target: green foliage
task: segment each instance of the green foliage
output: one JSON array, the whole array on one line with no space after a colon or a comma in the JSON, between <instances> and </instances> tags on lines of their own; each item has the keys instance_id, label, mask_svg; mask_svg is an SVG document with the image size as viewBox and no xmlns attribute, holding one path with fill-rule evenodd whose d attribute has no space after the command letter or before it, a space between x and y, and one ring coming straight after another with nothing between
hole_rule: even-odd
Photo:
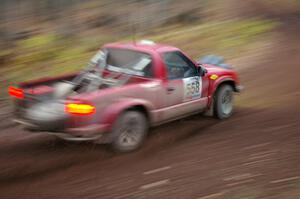
<instances>
[{"instance_id":1,"label":"green foliage","mask_svg":"<svg viewBox=\"0 0 300 199\"><path fill-rule=\"evenodd\" d=\"M53 34L49 33L32 36L32 37L18 42L14 48L8 51L14 55L8 66L0 69L1 73L5 74L6 80L14 83L45 76L54 76L63 73L72 72L81 69L98 48L105 43L115 41L114 35L104 34L99 34L92 37L84 37L81 39L72 38L68 40L59 37ZM239 56L239 53L253 42L259 39L261 34L265 33L273 29L276 24L270 21L254 19L253 20L233 21L211 22L194 26L178 26L174 25L164 28L155 30L149 35L141 36L144 38L149 38L155 41L169 44L177 46L185 50L189 54L195 57L206 54L214 53L229 57ZM126 37L122 40L132 40Z\"/></svg>"},{"instance_id":2,"label":"green foliage","mask_svg":"<svg viewBox=\"0 0 300 199\"><path fill-rule=\"evenodd\" d=\"M56 40L57 42L57 37L55 35L51 34L46 34L42 35L37 35L27 39L23 40L19 42L20 47L22 47L26 49L40 48L44 48L50 46L48 45L52 45Z\"/></svg>"},{"instance_id":3,"label":"green foliage","mask_svg":"<svg viewBox=\"0 0 300 199\"><path fill-rule=\"evenodd\" d=\"M13 57L11 61L7 67L2 68L0 72L6 74L6 81L16 83L40 77L57 75L61 73L72 71L79 68L78 64L84 65L83 60L87 63L87 50L88 46L83 45L80 41L76 43L73 41L67 40L63 40L59 37L53 34L42 34L40 35L36 35L27 39L18 42L14 48L14 49L9 52L14 52Z\"/></svg>"},{"instance_id":4,"label":"green foliage","mask_svg":"<svg viewBox=\"0 0 300 199\"><path fill-rule=\"evenodd\" d=\"M234 52L239 52L246 46L250 44L254 41L260 38L261 35L273 29L277 25L271 21L254 19L252 20L232 21L212 22L203 24L196 26L187 26L170 30L169 29L164 33L164 29L155 35L150 37L152 39L159 42L168 43L179 46L184 49L191 52L192 56L199 56L200 54L219 53L231 57L238 55Z\"/></svg>"},{"instance_id":5,"label":"green foliage","mask_svg":"<svg viewBox=\"0 0 300 199\"><path fill-rule=\"evenodd\" d=\"M61 46L57 45L58 38L54 35L50 34L47 34L43 35L37 35L27 39L21 41L17 43L16 50L17 55L16 55L15 59L15 63L18 64L28 64L33 65L40 62L49 60L54 59L62 48Z\"/></svg>"}]
</instances>

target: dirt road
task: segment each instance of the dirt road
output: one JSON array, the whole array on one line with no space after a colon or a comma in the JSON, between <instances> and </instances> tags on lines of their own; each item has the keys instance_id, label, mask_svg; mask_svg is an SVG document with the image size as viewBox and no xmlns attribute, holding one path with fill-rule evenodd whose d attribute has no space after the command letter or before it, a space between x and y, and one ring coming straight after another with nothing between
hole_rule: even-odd
<instances>
[{"instance_id":1,"label":"dirt road","mask_svg":"<svg viewBox=\"0 0 300 199\"><path fill-rule=\"evenodd\" d=\"M300 102L300 43L298 30L285 30L276 32L276 41L267 56L251 65L240 71L243 83L247 89L242 95L237 97L237 110L231 119L222 122L198 115L153 129L143 148L137 152L121 155L112 154L106 147L86 143L78 144L72 144L57 140L46 135L30 134L17 127L7 125L2 121L4 127L0 134L0 198L119 198L194 199L199 198L206 199L271 198L300 198Z\"/></svg>"}]
</instances>

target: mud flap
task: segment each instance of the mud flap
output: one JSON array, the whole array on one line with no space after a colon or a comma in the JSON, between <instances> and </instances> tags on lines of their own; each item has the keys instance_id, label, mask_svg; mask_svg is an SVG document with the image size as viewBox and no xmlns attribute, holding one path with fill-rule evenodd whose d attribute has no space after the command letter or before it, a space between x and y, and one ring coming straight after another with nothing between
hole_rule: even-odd
<instances>
[{"instance_id":1,"label":"mud flap","mask_svg":"<svg viewBox=\"0 0 300 199\"><path fill-rule=\"evenodd\" d=\"M214 105L214 99L212 99L211 103L207 110L202 114L205 116L207 116L212 117L214 114L214 108L213 103Z\"/></svg>"}]
</instances>

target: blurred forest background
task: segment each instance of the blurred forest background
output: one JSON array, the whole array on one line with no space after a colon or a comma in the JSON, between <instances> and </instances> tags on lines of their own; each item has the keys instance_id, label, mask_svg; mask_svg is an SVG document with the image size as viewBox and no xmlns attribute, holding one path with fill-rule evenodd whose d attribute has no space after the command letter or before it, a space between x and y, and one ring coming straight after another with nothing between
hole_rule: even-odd
<instances>
[{"instance_id":1,"label":"blurred forest background","mask_svg":"<svg viewBox=\"0 0 300 199\"><path fill-rule=\"evenodd\" d=\"M35 0L0 0L0 89L1 101L5 102L7 98L6 90L7 86L35 78L56 75L74 71L83 68L95 51L107 42L128 41L134 39L150 39L156 42L167 43L179 47L195 58L208 54L220 54L236 65L242 65L241 58L257 53L259 49L264 49L272 40L274 30L279 26L283 18L299 16L300 0L191 0L187 1L175 0Z\"/></svg>"}]
</instances>

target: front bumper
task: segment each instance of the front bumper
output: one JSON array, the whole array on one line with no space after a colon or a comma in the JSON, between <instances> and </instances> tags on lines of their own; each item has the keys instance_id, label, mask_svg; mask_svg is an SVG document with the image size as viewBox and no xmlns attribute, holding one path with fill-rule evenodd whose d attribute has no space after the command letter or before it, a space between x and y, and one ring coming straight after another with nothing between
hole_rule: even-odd
<instances>
[{"instance_id":1,"label":"front bumper","mask_svg":"<svg viewBox=\"0 0 300 199\"><path fill-rule=\"evenodd\" d=\"M236 86L235 87L235 91L238 92L242 92L244 90L244 86L240 85Z\"/></svg>"},{"instance_id":2,"label":"front bumper","mask_svg":"<svg viewBox=\"0 0 300 199\"><path fill-rule=\"evenodd\" d=\"M91 141L100 140L107 131L108 133L108 125L106 124L95 124L81 127L71 128L67 128L63 130L58 132L54 131L45 131L39 130L38 126L25 120L15 119L14 118L14 122L22 125L26 128L33 131L34 132L41 133L45 133L56 136L62 139L70 141Z\"/></svg>"}]
</instances>

